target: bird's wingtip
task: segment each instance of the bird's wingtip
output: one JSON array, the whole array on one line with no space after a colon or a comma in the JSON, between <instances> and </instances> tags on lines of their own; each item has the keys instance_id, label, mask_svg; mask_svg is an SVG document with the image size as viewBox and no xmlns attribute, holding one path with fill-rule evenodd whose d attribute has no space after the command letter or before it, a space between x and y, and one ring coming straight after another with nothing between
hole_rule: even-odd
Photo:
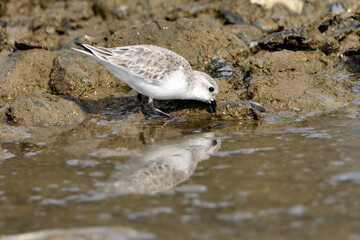
<instances>
[{"instance_id":1,"label":"bird's wingtip","mask_svg":"<svg viewBox=\"0 0 360 240\"><path fill-rule=\"evenodd\" d=\"M76 48L72 48L72 49L77 51L80 52L84 53L91 56L93 55L92 51L90 51L87 47L86 49L86 44L85 44L78 42L74 42L75 44L76 45L81 47L81 49Z\"/></svg>"}]
</instances>

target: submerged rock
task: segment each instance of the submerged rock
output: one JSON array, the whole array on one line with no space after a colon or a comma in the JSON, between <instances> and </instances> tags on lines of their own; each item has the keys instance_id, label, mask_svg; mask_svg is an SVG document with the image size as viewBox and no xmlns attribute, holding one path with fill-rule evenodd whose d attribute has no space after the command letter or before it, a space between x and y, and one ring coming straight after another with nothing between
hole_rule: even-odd
<instances>
[{"instance_id":1,"label":"submerged rock","mask_svg":"<svg viewBox=\"0 0 360 240\"><path fill-rule=\"evenodd\" d=\"M31 124L56 125L71 124L69 123L80 122L84 120L85 116L81 108L77 104L73 102L54 95L38 93L32 93L26 96L19 96L10 106L5 114L7 115L8 121L12 123Z\"/></svg>"}]
</instances>

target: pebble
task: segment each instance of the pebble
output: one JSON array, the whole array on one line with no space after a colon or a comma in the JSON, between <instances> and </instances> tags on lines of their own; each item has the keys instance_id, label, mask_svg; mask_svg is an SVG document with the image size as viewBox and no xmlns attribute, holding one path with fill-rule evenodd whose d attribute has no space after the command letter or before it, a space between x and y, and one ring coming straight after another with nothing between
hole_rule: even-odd
<instances>
[{"instance_id":1,"label":"pebble","mask_svg":"<svg viewBox=\"0 0 360 240\"><path fill-rule=\"evenodd\" d=\"M7 26L7 22L3 20L0 19L0 27L5 28Z\"/></svg>"},{"instance_id":2,"label":"pebble","mask_svg":"<svg viewBox=\"0 0 360 240\"><path fill-rule=\"evenodd\" d=\"M340 2L334 2L329 5L329 9L328 11L333 14L338 15L339 15L343 13L347 12L347 10L345 6Z\"/></svg>"},{"instance_id":3,"label":"pebble","mask_svg":"<svg viewBox=\"0 0 360 240\"><path fill-rule=\"evenodd\" d=\"M218 57L211 60L209 66L210 70L210 74L213 78L230 77L234 75L235 73L234 71L227 62L224 58L222 58Z\"/></svg>"},{"instance_id":4,"label":"pebble","mask_svg":"<svg viewBox=\"0 0 360 240\"><path fill-rule=\"evenodd\" d=\"M258 28L264 32L269 33L273 33L279 31L280 29L279 25L273 20L270 18L261 18L263 19L259 19L253 22L253 25Z\"/></svg>"},{"instance_id":5,"label":"pebble","mask_svg":"<svg viewBox=\"0 0 360 240\"><path fill-rule=\"evenodd\" d=\"M246 24L246 22L242 17L235 13L231 11L225 10L220 10L217 15L218 18L225 20L225 24Z\"/></svg>"}]
</instances>

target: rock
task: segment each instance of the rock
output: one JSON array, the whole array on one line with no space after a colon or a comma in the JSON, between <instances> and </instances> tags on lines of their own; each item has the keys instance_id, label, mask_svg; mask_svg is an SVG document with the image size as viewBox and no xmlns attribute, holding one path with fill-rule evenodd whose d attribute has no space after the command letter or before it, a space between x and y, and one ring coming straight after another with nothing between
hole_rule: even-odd
<instances>
[{"instance_id":1,"label":"rock","mask_svg":"<svg viewBox=\"0 0 360 240\"><path fill-rule=\"evenodd\" d=\"M0 27L0 51L2 50L7 42L7 33L6 28Z\"/></svg>"},{"instance_id":2,"label":"rock","mask_svg":"<svg viewBox=\"0 0 360 240\"><path fill-rule=\"evenodd\" d=\"M285 50L277 52L260 52L247 60L244 64L250 68L251 78L248 89L247 96L254 101L259 102L264 105L267 110L287 110L299 112L302 111L306 112L316 109L329 109L338 108L346 103L354 97L349 91L347 81L337 81L330 75L334 67L332 62L323 57L321 51L298 51L296 52Z\"/></svg>"},{"instance_id":3,"label":"rock","mask_svg":"<svg viewBox=\"0 0 360 240\"><path fill-rule=\"evenodd\" d=\"M125 17L129 15L129 10L128 6L124 5L120 5L122 6L118 6L114 9L113 14L116 18L120 19L124 19Z\"/></svg>"},{"instance_id":4,"label":"rock","mask_svg":"<svg viewBox=\"0 0 360 240\"><path fill-rule=\"evenodd\" d=\"M33 38L23 38L18 40L17 39L14 44L17 49L20 50L26 50L36 48L42 48L46 49L48 47L44 47L42 43L41 43L37 40Z\"/></svg>"},{"instance_id":5,"label":"rock","mask_svg":"<svg viewBox=\"0 0 360 240\"><path fill-rule=\"evenodd\" d=\"M234 71L226 61L225 59L221 58L215 58L211 60L208 69L209 67L209 72L210 76L214 78L229 77L233 76L235 73Z\"/></svg>"},{"instance_id":6,"label":"rock","mask_svg":"<svg viewBox=\"0 0 360 240\"><path fill-rule=\"evenodd\" d=\"M80 27L80 22L88 19L94 15L93 12L91 3L83 0L75 1L68 1L66 9L63 3L59 2L54 3L51 7L40 14L35 15L32 19L30 26L31 30L35 31L42 30L51 35L56 33L60 34L64 34L74 30ZM71 9L71 11L68 10Z\"/></svg>"},{"instance_id":7,"label":"rock","mask_svg":"<svg viewBox=\"0 0 360 240\"><path fill-rule=\"evenodd\" d=\"M265 108L271 111L283 111L306 112L318 110L334 110L343 106L354 97L349 91L345 84L325 75L315 74L306 74L302 72L279 72L274 74L253 77L248 88L248 97L254 101L259 102L265 106Z\"/></svg>"},{"instance_id":8,"label":"rock","mask_svg":"<svg viewBox=\"0 0 360 240\"><path fill-rule=\"evenodd\" d=\"M220 10L217 15L217 18L223 19L225 24L246 24L246 22L242 17L235 13L231 11L225 10Z\"/></svg>"},{"instance_id":9,"label":"rock","mask_svg":"<svg viewBox=\"0 0 360 240\"><path fill-rule=\"evenodd\" d=\"M149 13L153 15L164 10L169 9L173 7L177 6L182 2L164 0L148 1L119 0L95 0L93 6L95 13L99 15L105 19L110 19L114 17L122 19L124 17L123 13L127 13L124 15L134 15L138 14L145 15L149 14ZM157 15L156 19L162 18L161 15Z\"/></svg>"},{"instance_id":10,"label":"rock","mask_svg":"<svg viewBox=\"0 0 360 240\"><path fill-rule=\"evenodd\" d=\"M264 35L262 31L258 28L252 25L242 24L231 25L231 32L237 36L237 37L243 41L248 44L249 42L254 40L258 41L262 40L262 39Z\"/></svg>"},{"instance_id":11,"label":"rock","mask_svg":"<svg viewBox=\"0 0 360 240\"><path fill-rule=\"evenodd\" d=\"M252 76L257 75L270 75L275 74L281 72L300 72L310 74L315 74L326 69L332 69L333 65L329 62L327 62L323 59L321 59L321 53L320 55L316 52L296 51L282 50L284 51L270 52L260 52L252 57L247 59L244 63L245 65L249 65Z\"/></svg>"},{"instance_id":12,"label":"rock","mask_svg":"<svg viewBox=\"0 0 360 240\"><path fill-rule=\"evenodd\" d=\"M117 12L116 9L118 9L119 6L126 6L122 0L110 0L106 1L102 0L98 0L94 1L94 7L95 13L100 15L104 18L107 18L112 17L115 12ZM128 10L128 7L127 8Z\"/></svg>"},{"instance_id":13,"label":"rock","mask_svg":"<svg viewBox=\"0 0 360 240\"><path fill-rule=\"evenodd\" d=\"M270 50L274 50L287 49L295 51L300 50L314 50L322 47L322 43L325 39L319 35L310 34L307 30L303 29L292 29L274 33L267 36L265 38L259 45L264 49Z\"/></svg>"},{"instance_id":14,"label":"rock","mask_svg":"<svg viewBox=\"0 0 360 240\"><path fill-rule=\"evenodd\" d=\"M73 41L81 42L85 42L85 38L77 38L64 47L57 55L54 61L54 64L51 72L49 84L54 94L69 96L79 99L86 100L97 100L109 97L116 97L124 95L130 89L125 87L126 85L119 80L100 64L90 57L74 50L71 48L78 48Z\"/></svg>"},{"instance_id":15,"label":"rock","mask_svg":"<svg viewBox=\"0 0 360 240\"><path fill-rule=\"evenodd\" d=\"M13 123L28 124L56 125L60 125L69 124L76 122L80 122L84 120L85 115L79 106L75 103L57 96L44 93L32 93L25 96L20 96L11 104L6 113L9 122Z\"/></svg>"},{"instance_id":16,"label":"rock","mask_svg":"<svg viewBox=\"0 0 360 240\"><path fill-rule=\"evenodd\" d=\"M345 14L340 16L332 14L328 14L323 17L317 29L326 37L326 41L324 41L322 48L323 52L327 54L328 53L339 52L344 53L348 51L352 51L360 48L360 43L358 40L360 33L360 18L358 12L353 14Z\"/></svg>"},{"instance_id":17,"label":"rock","mask_svg":"<svg viewBox=\"0 0 360 240\"><path fill-rule=\"evenodd\" d=\"M253 22L253 25L259 29L266 33L273 33L279 31L280 29L279 25L271 18L262 18Z\"/></svg>"},{"instance_id":18,"label":"rock","mask_svg":"<svg viewBox=\"0 0 360 240\"><path fill-rule=\"evenodd\" d=\"M227 102L223 102L219 104L216 110L216 115L221 118L226 119L236 118L237 119L252 119L256 120L263 119L263 114L261 113L265 112L265 109L258 103L247 101L229 101Z\"/></svg>"},{"instance_id":19,"label":"rock","mask_svg":"<svg viewBox=\"0 0 360 240\"><path fill-rule=\"evenodd\" d=\"M207 62L211 60L215 56L224 58L226 61L234 63L242 61L248 55L249 51L245 43L239 39L232 33L222 28L218 22L208 19L179 19L173 22L162 20L154 20L142 25L132 27L120 30L109 37L107 46L112 47L141 44L150 44L164 47L177 53L189 61L191 65L197 69L203 69Z\"/></svg>"},{"instance_id":20,"label":"rock","mask_svg":"<svg viewBox=\"0 0 360 240\"><path fill-rule=\"evenodd\" d=\"M347 12L347 10L345 6L340 2L334 2L330 4L329 7L328 11L333 14L338 15L342 14L343 13Z\"/></svg>"},{"instance_id":21,"label":"rock","mask_svg":"<svg viewBox=\"0 0 360 240\"><path fill-rule=\"evenodd\" d=\"M254 4L258 4L262 6L266 9L270 9L274 7L274 6L278 4L282 4L284 5L290 10L294 12L299 14L303 11L304 1L300 0L251 0L250 2Z\"/></svg>"},{"instance_id":22,"label":"rock","mask_svg":"<svg viewBox=\"0 0 360 240\"><path fill-rule=\"evenodd\" d=\"M33 92L49 92L49 77L55 53L41 49L33 49L26 51L18 51L10 53L5 51L0 52L0 89L1 87L0 96L0 106L5 105L5 103L10 103L15 99L17 95L26 94Z\"/></svg>"}]
</instances>

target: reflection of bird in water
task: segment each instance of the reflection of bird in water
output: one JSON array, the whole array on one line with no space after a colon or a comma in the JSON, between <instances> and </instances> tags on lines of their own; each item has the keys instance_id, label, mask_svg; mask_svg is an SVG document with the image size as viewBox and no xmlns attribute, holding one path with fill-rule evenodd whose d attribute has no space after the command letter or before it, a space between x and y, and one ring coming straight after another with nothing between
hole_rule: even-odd
<instances>
[{"instance_id":1,"label":"reflection of bird in water","mask_svg":"<svg viewBox=\"0 0 360 240\"><path fill-rule=\"evenodd\" d=\"M140 154L130 158L126 164L117 164L116 168L116 172L111 175L110 179L105 185L102 190L109 194L116 194L135 193L148 194L163 191L170 189L189 178L194 172L198 162L208 159L212 153L216 152L220 147L220 140L214 140L214 133L207 133L203 134L187 136L181 139L169 140L165 142L148 145Z\"/></svg>"}]
</instances>

